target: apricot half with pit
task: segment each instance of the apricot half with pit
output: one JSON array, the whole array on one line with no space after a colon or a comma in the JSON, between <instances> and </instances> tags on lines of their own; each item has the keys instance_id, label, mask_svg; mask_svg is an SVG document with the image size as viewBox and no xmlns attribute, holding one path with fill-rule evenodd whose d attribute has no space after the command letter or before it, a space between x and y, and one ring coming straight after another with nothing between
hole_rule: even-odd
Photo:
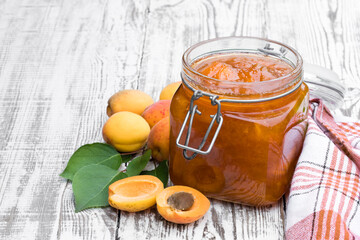
<instances>
[{"instance_id":1,"label":"apricot half with pit","mask_svg":"<svg viewBox=\"0 0 360 240\"><path fill-rule=\"evenodd\" d=\"M140 175L122 179L117 181L113 183L109 186L109 196L108 200L110 205L115 208L121 210L129 212L136 212L144 210L149 208L156 204L156 197L164 188L163 183L156 177L149 175Z\"/></svg>"},{"instance_id":2,"label":"apricot half with pit","mask_svg":"<svg viewBox=\"0 0 360 240\"><path fill-rule=\"evenodd\" d=\"M165 189L158 194L156 198L157 208L158 211L162 217L171 222L181 224L185 224L193 222L203 217L208 210L210 206L210 202L207 197L197 190L190 187L184 186L172 186Z\"/></svg>"}]
</instances>

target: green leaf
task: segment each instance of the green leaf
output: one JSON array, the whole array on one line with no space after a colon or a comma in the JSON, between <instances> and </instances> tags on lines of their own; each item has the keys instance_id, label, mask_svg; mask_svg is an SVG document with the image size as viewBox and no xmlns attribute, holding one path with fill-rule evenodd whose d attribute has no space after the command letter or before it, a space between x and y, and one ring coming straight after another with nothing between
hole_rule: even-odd
<instances>
[{"instance_id":1,"label":"green leaf","mask_svg":"<svg viewBox=\"0 0 360 240\"><path fill-rule=\"evenodd\" d=\"M122 163L122 159L120 155L115 148L108 144L102 143L95 143L91 144L88 144L81 147L72 155L64 171L59 175L62 177L67 179L72 180L77 171L86 166L93 164L98 164L105 165L113 169L118 169Z\"/></svg>"},{"instance_id":2,"label":"green leaf","mask_svg":"<svg viewBox=\"0 0 360 240\"><path fill-rule=\"evenodd\" d=\"M129 177L132 176L139 175L141 172L145 167L149 161L151 156L151 150L147 150L143 155L135 158L128 164L127 168L126 173Z\"/></svg>"},{"instance_id":3,"label":"green leaf","mask_svg":"<svg viewBox=\"0 0 360 240\"><path fill-rule=\"evenodd\" d=\"M122 163L124 163L128 162L133 159L134 155L135 154L130 154L132 155L121 155L122 159Z\"/></svg>"},{"instance_id":4,"label":"green leaf","mask_svg":"<svg viewBox=\"0 0 360 240\"><path fill-rule=\"evenodd\" d=\"M144 171L140 174L145 175L152 175L157 177L163 182L164 186L164 188L167 186L169 177L168 172L168 166L167 161L161 161L158 166L154 169L150 171Z\"/></svg>"},{"instance_id":5,"label":"green leaf","mask_svg":"<svg viewBox=\"0 0 360 240\"><path fill-rule=\"evenodd\" d=\"M126 174L110 168L108 166L96 164L92 164L84 167L79 170L74 176L72 185L75 198L75 212L78 212L88 208L95 207L104 207L109 205L108 200L108 191L109 185L116 181L127 177Z\"/></svg>"}]
</instances>

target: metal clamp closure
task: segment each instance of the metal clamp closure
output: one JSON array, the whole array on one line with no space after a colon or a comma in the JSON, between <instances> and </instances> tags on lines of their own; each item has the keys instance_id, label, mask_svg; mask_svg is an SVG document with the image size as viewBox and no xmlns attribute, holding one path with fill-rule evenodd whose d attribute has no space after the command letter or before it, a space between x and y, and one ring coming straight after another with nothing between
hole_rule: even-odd
<instances>
[{"instance_id":1,"label":"metal clamp closure","mask_svg":"<svg viewBox=\"0 0 360 240\"><path fill-rule=\"evenodd\" d=\"M183 123L176 141L177 146L183 149L183 155L185 159L190 160L194 159L198 154L206 155L210 152L214 144L220 130L223 122L223 118L220 111L221 109L221 102L218 100L219 96L206 93L199 90L195 90L190 102L190 107L188 112ZM193 104L195 103L193 102L204 96L208 96L210 99L213 106L217 106L217 111L215 115L209 115L212 119L203 139L200 144L198 148L189 147L189 144L192 126L195 114L201 115L201 113L198 109L197 110L198 106ZM212 140L207 150L203 151L202 149L204 146L212 128L215 122L216 121L218 125ZM180 139L183 134L186 125L189 120L189 123L187 131L184 145L180 143ZM187 151L191 151L195 153L189 156Z\"/></svg>"}]
</instances>

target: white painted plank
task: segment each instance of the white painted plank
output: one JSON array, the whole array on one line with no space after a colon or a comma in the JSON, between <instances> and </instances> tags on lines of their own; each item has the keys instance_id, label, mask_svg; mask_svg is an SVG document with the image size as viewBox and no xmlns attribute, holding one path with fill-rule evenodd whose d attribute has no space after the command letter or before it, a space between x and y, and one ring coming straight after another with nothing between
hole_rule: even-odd
<instances>
[{"instance_id":1,"label":"white painted plank","mask_svg":"<svg viewBox=\"0 0 360 240\"><path fill-rule=\"evenodd\" d=\"M127 22L138 21L131 15L125 15L134 9L131 2L127 5L117 1L109 2L72 2L12 1L5 6L0 22L9 24L7 28L2 28L0 52L1 60L1 129L3 133L1 141L1 165L0 239L7 239L92 239L100 237L105 239L114 238L115 234L117 214L109 208L88 210L75 215L71 185L59 177L72 153L81 145L102 140L101 127L106 118L106 100L121 84L128 84L120 79L125 75L119 72L118 54L113 54L115 49L121 49L115 39L132 29ZM139 55L138 49L142 49L140 38L138 48L128 54L128 58ZM136 36L131 36L127 47L136 47ZM132 65L122 67L123 71Z\"/></svg>"},{"instance_id":2,"label":"white painted plank","mask_svg":"<svg viewBox=\"0 0 360 240\"><path fill-rule=\"evenodd\" d=\"M154 208L141 213L131 213L121 212L119 220L118 239L129 239L130 236L133 239L278 239L283 237L283 221L281 217L278 213L279 205L271 207L265 207L257 208L230 203L212 200L210 209L204 217L196 222L186 225L182 225L169 223L160 216Z\"/></svg>"},{"instance_id":3,"label":"white painted plank","mask_svg":"<svg viewBox=\"0 0 360 240\"><path fill-rule=\"evenodd\" d=\"M337 72L348 89L346 100L341 112L360 120L360 58L360 29L358 24L360 16L356 10L360 8L360 1L262 1L258 0L226 1L188 1L168 1L164 0L152 1L40 1L21 0L17 1L0 1L0 133L0 219L0 239L130 239L136 238L163 239L283 239L283 210L282 202L273 207L255 208L213 200L210 210L202 220L185 226L167 223L154 209L135 214L120 212L110 208L88 210L75 214L71 184L59 177L70 155L83 144L102 140L101 127L107 118L105 112L107 98L118 89L137 88L145 91L157 98L162 87L173 81L178 81L182 54L185 49L198 41L210 38L233 35L246 35L266 37L286 43L298 49L306 61L330 68Z\"/></svg>"}]
</instances>

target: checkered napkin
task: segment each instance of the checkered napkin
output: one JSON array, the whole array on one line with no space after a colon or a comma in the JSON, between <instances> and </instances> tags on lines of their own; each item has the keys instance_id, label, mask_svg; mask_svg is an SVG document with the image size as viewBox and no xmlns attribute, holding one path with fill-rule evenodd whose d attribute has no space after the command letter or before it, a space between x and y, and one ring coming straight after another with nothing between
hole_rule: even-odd
<instances>
[{"instance_id":1,"label":"checkered napkin","mask_svg":"<svg viewBox=\"0 0 360 240\"><path fill-rule=\"evenodd\" d=\"M328 110L319 99L314 99L310 101L309 123L305 138L302 152L298 161L292 181L290 190L287 195L286 228L286 239L292 240L297 239L360 239L360 134L360 122L347 123L341 122L336 123Z\"/></svg>"}]
</instances>

